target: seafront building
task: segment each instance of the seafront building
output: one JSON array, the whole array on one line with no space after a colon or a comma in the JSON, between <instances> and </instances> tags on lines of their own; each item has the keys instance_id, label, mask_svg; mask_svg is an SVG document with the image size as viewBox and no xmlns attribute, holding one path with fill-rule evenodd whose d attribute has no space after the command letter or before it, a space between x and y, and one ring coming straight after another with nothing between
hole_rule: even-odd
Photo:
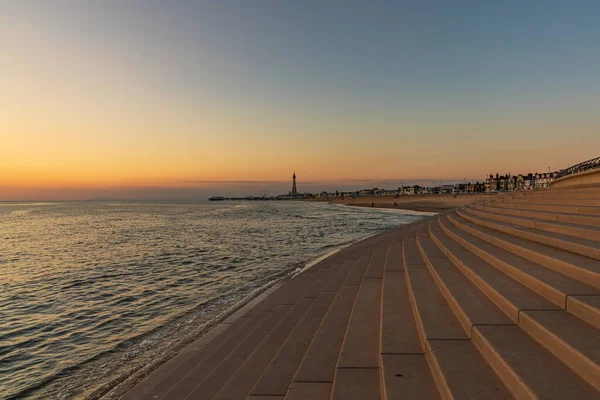
<instances>
[{"instance_id":1,"label":"seafront building","mask_svg":"<svg viewBox=\"0 0 600 400\"><path fill-rule=\"evenodd\" d=\"M501 192L517 190L530 190L548 188L561 171L554 171L556 172L540 173L532 173L513 175L509 173L505 175L499 175L498 173L489 175L485 182L485 191L490 193L497 192Z\"/></svg>"}]
</instances>

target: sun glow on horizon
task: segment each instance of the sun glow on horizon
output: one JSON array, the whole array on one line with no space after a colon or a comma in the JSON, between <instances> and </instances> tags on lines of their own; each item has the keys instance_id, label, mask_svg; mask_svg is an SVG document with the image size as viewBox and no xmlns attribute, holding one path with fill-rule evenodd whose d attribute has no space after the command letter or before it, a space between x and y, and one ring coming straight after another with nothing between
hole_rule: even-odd
<instances>
[{"instance_id":1,"label":"sun glow on horizon","mask_svg":"<svg viewBox=\"0 0 600 400\"><path fill-rule=\"evenodd\" d=\"M92 196L97 192L154 188L211 190L215 185L243 185L243 191L256 182L285 183L295 168L305 182L332 186L371 181L482 179L489 173L530 172L562 168L595 156L600 144L600 81L597 76L600 56L595 50L600 34L592 12L573 10L573 16L556 6L520 9L524 20L500 17L515 15L510 5L495 8L493 19L484 7L475 7L458 14L442 3L435 11L423 5L323 9L308 1L302 13L287 4L229 7L219 4L135 7L77 3L68 6L2 4L0 30L0 84L4 96L0 96L0 200L25 196L60 198L61 190L68 198Z\"/></svg>"}]
</instances>

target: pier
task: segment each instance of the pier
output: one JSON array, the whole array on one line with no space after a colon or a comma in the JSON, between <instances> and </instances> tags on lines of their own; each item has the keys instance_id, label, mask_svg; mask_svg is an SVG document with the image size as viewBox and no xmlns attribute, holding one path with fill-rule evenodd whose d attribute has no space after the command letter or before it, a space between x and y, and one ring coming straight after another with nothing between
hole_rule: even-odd
<instances>
[{"instance_id":1,"label":"pier","mask_svg":"<svg viewBox=\"0 0 600 400\"><path fill-rule=\"evenodd\" d=\"M292 278L283 281L218 324L213 330L187 347L126 393L123 399L318 400L505 398L579 399L600 398L600 183L579 184L598 180L600 169L562 176L558 187L539 191L506 193L372 236L342 250Z\"/></svg>"}]
</instances>

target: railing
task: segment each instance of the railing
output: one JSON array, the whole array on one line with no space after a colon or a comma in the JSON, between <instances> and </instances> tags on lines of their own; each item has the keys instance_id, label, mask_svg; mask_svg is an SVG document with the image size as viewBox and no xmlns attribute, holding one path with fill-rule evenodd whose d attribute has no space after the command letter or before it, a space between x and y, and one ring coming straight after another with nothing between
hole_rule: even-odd
<instances>
[{"instance_id":1,"label":"railing","mask_svg":"<svg viewBox=\"0 0 600 400\"><path fill-rule=\"evenodd\" d=\"M555 180L566 176L586 171L593 169L600 168L600 157L596 157L598 158L591 159L575 165L568 168L562 171L555 176Z\"/></svg>"}]
</instances>

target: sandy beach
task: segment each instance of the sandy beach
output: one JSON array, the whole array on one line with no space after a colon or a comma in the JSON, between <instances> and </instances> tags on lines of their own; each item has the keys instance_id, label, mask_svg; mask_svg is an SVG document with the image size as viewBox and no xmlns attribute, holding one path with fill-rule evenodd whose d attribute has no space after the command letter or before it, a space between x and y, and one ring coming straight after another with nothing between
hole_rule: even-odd
<instances>
[{"instance_id":1,"label":"sandy beach","mask_svg":"<svg viewBox=\"0 0 600 400\"><path fill-rule=\"evenodd\" d=\"M330 202L352 206L401 209L424 212L442 212L461 207L474 202L488 199L492 196L498 196L494 194L480 194L478 195L459 195L455 197L452 195L431 195L395 197L391 196L369 196L353 198L337 199Z\"/></svg>"}]
</instances>

